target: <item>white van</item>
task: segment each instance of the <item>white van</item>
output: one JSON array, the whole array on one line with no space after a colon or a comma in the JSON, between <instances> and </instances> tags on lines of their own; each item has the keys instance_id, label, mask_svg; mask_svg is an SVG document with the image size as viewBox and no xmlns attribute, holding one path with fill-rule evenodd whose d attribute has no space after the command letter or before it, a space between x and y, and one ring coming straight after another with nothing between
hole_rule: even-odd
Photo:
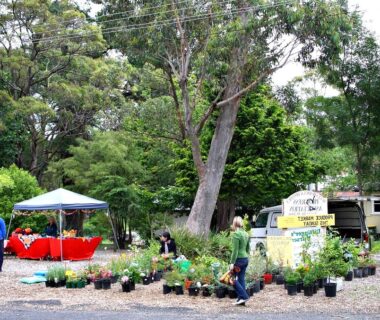
<instances>
[{"instance_id":1,"label":"white van","mask_svg":"<svg viewBox=\"0 0 380 320\"><path fill-rule=\"evenodd\" d=\"M352 238L356 239L358 243L364 243L366 248L370 248L368 229L366 225L364 212L357 202L358 201L351 200L329 199L328 202L328 213L335 213L335 226L331 226L338 231L343 240ZM277 218L282 215L282 205L262 209L257 216L251 232L251 248L265 250L266 246L266 240L267 236L277 236L282 235L282 230L277 228Z\"/></svg>"}]
</instances>

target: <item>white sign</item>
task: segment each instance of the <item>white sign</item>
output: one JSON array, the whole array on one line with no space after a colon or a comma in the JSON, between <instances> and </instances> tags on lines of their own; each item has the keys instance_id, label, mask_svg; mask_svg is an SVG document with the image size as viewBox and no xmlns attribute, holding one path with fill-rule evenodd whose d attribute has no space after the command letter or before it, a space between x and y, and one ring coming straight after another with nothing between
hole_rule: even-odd
<instances>
[{"instance_id":1,"label":"white sign","mask_svg":"<svg viewBox=\"0 0 380 320\"><path fill-rule=\"evenodd\" d=\"M292 238L293 250L293 266L296 267L302 262L302 253L305 249L303 247L306 241L306 240L310 239L310 246L307 252L313 258L322 246L323 246L325 234L325 228L317 227L311 227L309 228L304 228L288 230L285 231L285 236L288 236Z\"/></svg>"},{"instance_id":2,"label":"white sign","mask_svg":"<svg viewBox=\"0 0 380 320\"><path fill-rule=\"evenodd\" d=\"M305 215L324 215L328 213L327 198L325 198L318 193L310 191L300 191L293 194L288 198L283 200L283 213L285 216L290 215L296 216Z\"/></svg>"}]
</instances>

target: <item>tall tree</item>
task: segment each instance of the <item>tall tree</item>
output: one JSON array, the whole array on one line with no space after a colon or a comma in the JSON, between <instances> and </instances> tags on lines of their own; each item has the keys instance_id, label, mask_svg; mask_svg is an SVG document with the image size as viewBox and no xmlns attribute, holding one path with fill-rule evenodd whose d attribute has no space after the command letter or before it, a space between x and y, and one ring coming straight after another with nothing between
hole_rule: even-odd
<instances>
[{"instance_id":1,"label":"tall tree","mask_svg":"<svg viewBox=\"0 0 380 320\"><path fill-rule=\"evenodd\" d=\"M132 63L140 63L148 60L164 70L170 85L180 129L183 137L189 140L199 181L198 189L187 224L188 229L197 234L207 234L218 195L240 103L242 96L259 85L266 78L283 65L296 51L300 50L299 56L301 60L311 60L313 54L328 60L340 52L340 33L351 26L346 1L290 1L286 2L253 0L241 0L227 3L218 1L205 2L160 0L150 2L150 6L132 1L96 1L104 4L103 14L113 14L113 19L102 18L105 33L111 33L110 40L112 47L118 48L130 58ZM207 157L203 159L201 154L200 137L203 127L213 113L218 112L215 129ZM212 103L208 105L204 97L206 87L212 88ZM125 17L119 12L131 13Z\"/></svg>"},{"instance_id":2,"label":"tall tree","mask_svg":"<svg viewBox=\"0 0 380 320\"><path fill-rule=\"evenodd\" d=\"M359 27L350 33L352 40L344 44L344 51L337 59L321 65L320 71L328 83L335 86L342 94L332 98L316 97L308 100L307 105L309 122L314 125L320 138L320 145L329 146L336 144L343 147L350 146L355 156L355 167L358 189L362 192L366 181L371 181L376 158L380 151L380 48L375 39L364 27Z\"/></svg>"}]
</instances>

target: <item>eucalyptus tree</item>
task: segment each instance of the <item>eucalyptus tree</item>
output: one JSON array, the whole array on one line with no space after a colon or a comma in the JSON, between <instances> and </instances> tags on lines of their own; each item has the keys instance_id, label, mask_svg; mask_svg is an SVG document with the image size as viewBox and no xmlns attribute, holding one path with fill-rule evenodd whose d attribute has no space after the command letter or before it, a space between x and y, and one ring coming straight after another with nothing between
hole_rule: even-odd
<instances>
[{"instance_id":1,"label":"eucalyptus tree","mask_svg":"<svg viewBox=\"0 0 380 320\"><path fill-rule=\"evenodd\" d=\"M103 24L103 32L112 47L127 55L132 64L142 64L148 62L163 70L169 84L178 126L183 139L188 139L197 173L199 185L187 224L188 229L197 234L207 234L218 196L228 153L242 96L254 89L289 60L295 56L312 66L320 60L327 61L337 56L341 51L341 42L349 40L343 37L358 17L348 14L347 1L343 0L268 1L260 0L214 1L172 1L162 0L150 1L148 5L138 1L93 1L105 6L97 20ZM204 126L213 114L218 114L212 140L206 157L202 157L200 139Z\"/></svg>"}]
</instances>

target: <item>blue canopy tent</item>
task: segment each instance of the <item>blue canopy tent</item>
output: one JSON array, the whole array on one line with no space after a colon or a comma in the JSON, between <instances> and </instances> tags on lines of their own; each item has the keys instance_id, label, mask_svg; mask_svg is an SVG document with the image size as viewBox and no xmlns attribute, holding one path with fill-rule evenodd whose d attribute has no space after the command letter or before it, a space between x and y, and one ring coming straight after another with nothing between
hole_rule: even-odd
<instances>
[{"instance_id":1,"label":"blue canopy tent","mask_svg":"<svg viewBox=\"0 0 380 320\"><path fill-rule=\"evenodd\" d=\"M107 210L107 214L110 219L110 221L115 237L115 232L111 218L110 218L108 205L106 202L98 200L61 188L55 190L35 197L18 203L14 205L14 211L35 211L56 210L60 212L59 221L61 245L61 260L63 260L62 251L62 215L65 210L89 210L102 209Z\"/></svg>"}]
</instances>

